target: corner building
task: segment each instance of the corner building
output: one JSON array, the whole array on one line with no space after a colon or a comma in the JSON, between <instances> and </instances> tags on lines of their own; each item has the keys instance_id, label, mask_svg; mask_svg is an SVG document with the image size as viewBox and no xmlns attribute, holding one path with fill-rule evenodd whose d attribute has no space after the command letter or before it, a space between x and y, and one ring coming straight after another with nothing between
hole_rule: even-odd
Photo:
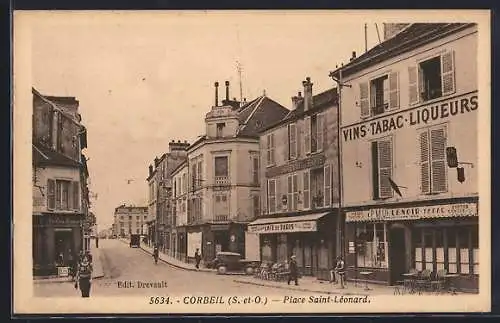
<instances>
[{"instance_id":1,"label":"corner building","mask_svg":"<svg viewBox=\"0 0 500 323\"><path fill-rule=\"evenodd\" d=\"M341 95L341 154L346 235L345 248L348 279L361 278L359 272L371 272L367 280L391 285L402 278L402 274L414 268L420 271L427 269L434 273L442 269L459 275L455 283L461 290L478 290L479 256L478 231L478 177L477 110L479 106L477 64L477 26L473 24L456 24L410 24L380 44L331 74L352 87L343 87ZM448 164L447 151L455 150L458 157L458 165Z\"/></svg>"},{"instance_id":2,"label":"corner building","mask_svg":"<svg viewBox=\"0 0 500 323\"><path fill-rule=\"evenodd\" d=\"M338 149L337 140L338 128L337 115L338 97L336 89L330 89L313 96L313 84L308 77L303 83L304 96L300 93L292 99L292 109L286 117L262 131L260 140L262 169L260 175L264 179L261 183L262 198L264 209L260 217L251 223L248 228L249 234L257 235L261 260L270 263L284 263L292 254L296 256L299 272L303 275L314 276L320 279L329 279L334 257L341 253L341 226L338 214Z\"/></svg>"}]
</instances>

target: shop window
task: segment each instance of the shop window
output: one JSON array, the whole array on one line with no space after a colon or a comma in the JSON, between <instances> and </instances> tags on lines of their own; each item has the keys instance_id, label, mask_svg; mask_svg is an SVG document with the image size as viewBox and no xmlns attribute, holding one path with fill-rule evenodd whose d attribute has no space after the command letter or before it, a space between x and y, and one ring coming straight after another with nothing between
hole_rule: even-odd
<instances>
[{"instance_id":1,"label":"shop window","mask_svg":"<svg viewBox=\"0 0 500 323\"><path fill-rule=\"evenodd\" d=\"M457 263L457 230L454 228L447 228L446 231L447 238L448 256L448 272L451 273L456 273L458 272Z\"/></svg>"},{"instance_id":2,"label":"shop window","mask_svg":"<svg viewBox=\"0 0 500 323\"><path fill-rule=\"evenodd\" d=\"M439 126L428 128L420 133L420 165L421 193L426 194L441 193L447 191L447 176L446 153L446 145L447 139L446 128L443 124Z\"/></svg>"},{"instance_id":3,"label":"shop window","mask_svg":"<svg viewBox=\"0 0 500 323\"><path fill-rule=\"evenodd\" d=\"M304 264L303 263L304 259L303 254L303 250L301 240L297 239L298 240L295 240L294 246L292 252L296 257L296 260L299 267L303 267Z\"/></svg>"},{"instance_id":4,"label":"shop window","mask_svg":"<svg viewBox=\"0 0 500 323\"><path fill-rule=\"evenodd\" d=\"M425 230L424 232L423 241L424 245L425 265L425 269L427 269L431 271L433 271L434 254L433 249L433 231L431 230Z\"/></svg>"},{"instance_id":5,"label":"shop window","mask_svg":"<svg viewBox=\"0 0 500 323\"><path fill-rule=\"evenodd\" d=\"M478 275L479 273L479 249L478 226L473 226L471 232L471 242L472 254L473 266L472 273Z\"/></svg>"},{"instance_id":6,"label":"shop window","mask_svg":"<svg viewBox=\"0 0 500 323\"><path fill-rule=\"evenodd\" d=\"M470 259L469 255L470 237L470 231L471 233L470 227L466 227L464 228L460 228L458 231L458 239L460 254L459 252L460 258L460 273L463 274L469 274L470 272Z\"/></svg>"},{"instance_id":7,"label":"shop window","mask_svg":"<svg viewBox=\"0 0 500 323\"><path fill-rule=\"evenodd\" d=\"M280 262L284 262L288 260L287 249L287 238L286 234L279 234L278 237L277 256L277 261Z\"/></svg>"},{"instance_id":8,"label":"shop window","mask_svg":"<svg viewBox=\"0 0 500 323\"><path fill-rule=\"evenodd\" d=\"M276 180L274 179L270 179L269 181L268 179L267 192L267 198L268 202L267 204L269 213L275 213L277 204L276 197Z\"/></svg>"},{"instance_id":9,"label":"shop window","mask_svg":"<svg viewBox=\"0 0 500 323\"><path fill-rule=\"evenodd\" d=\"M361 224L356 231L358 251L357 260L358 267L388 268L387 255L387 232L386 224L382 223Z\"/></svg>"},{"instance_id":10,"label":"shop window","mask_svg":"<svg viewBox=\"0 0 500 323\"><path fill-rule=\"evenodd\" d=\"M389 198L393 196L393 190L389 180L392 176L392 167L393 147L391 138L381 140L372 142L372 157L373 195L374 199L378 199Z\"/></svg>"},{"instance_id":11,"label":"shop window","mask_svg":"<svg viewBox=\"0 0 500 323\"><path fill-rule=\"evenodd\" d=\"M328 261L329 259L328 252L328 248L326 240L322 239L321 238L320 243L318 250L318 268L323 269L328 269L329 267Z\"/></svg>"},{"instance_id":12,"label":"shop window","mask_svg":"<svg viewBox=\"0 0 500 323\"><path fill-rule=\"evenodd\" d=\"M413 245L415 249L414 252L415 252L414 256L415 262L415 269L419 271L423 270L423 254L422 233L422 229L415 229L415 230L412 235Z\"/></svg>"},{"instance_id":13,"label":"shop window","mask_svg":"<svg viewBox=\"0 0 500 323\"><path fill-rule=\"evenodd\" d=\"M435 251L435 255L436 269L437 271L445 269L444 245L443 232L443 230L435 230L434 235Z\"/></svg>"}]
</instances>

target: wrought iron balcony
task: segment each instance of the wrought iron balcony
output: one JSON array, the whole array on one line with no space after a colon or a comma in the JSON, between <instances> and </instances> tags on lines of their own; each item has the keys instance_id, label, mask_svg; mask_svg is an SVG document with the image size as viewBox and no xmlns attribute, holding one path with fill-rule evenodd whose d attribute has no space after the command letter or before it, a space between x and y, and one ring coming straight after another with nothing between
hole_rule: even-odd
<instances>
[{"instance_id":1,"label":"wrought iron balcony","mask_svg":"<svg viewBox=\"0 0 500 323\"><path fill-rule=\"evenodd\" d=\"M216 176L215 179L215 185L217 186L230 185L230 180L228 176Z\"/></svg>"},{"instance_id":2,"label":"wrought iron balcony","mask_svg":"<svg viewBox=\"0 0 500 323\"><path fill-rule=\"evenodd\" d=\"M228 217L229 219L228 215L215 215L215 221L228 221Z\"/></svg>"}]
</instances>

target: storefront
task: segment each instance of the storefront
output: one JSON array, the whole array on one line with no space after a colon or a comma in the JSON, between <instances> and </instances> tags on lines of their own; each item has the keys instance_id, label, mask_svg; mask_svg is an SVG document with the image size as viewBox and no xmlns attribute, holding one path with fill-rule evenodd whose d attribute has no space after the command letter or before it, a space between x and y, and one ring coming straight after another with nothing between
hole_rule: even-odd
<instances>
[{"instance_id":1,"label":"storefront","mask_svg":"<svg viewBox=\"0 0 500 323\"><path fill-rule=\"evenodd\" d=\"M318 277L318 279L330 279L329 271L335 257L336 241L338 236L337 224L335 220L334 212L327 212L292 216L261 218L249 224L248 229L249 233L259 234L260 249L261 261L271 263L282 263L289 260L291 255L295 255L299 270L302 275L313 276Z\"/></svg>"},{"instance_id":2,"label":"storefront","mask_svg":"<svg viewBox=\"0 0 500 323\"><path fill-rule=\"evenodd\" d=\"M34 262L33 271L34 276L58 275L58 268L68 267L82 249L82 243L83 239L81 223L82 219L82 215L55 214L43 214L39 215L33 215L33 237L32 241L33 249L33 258Z\"/></svg>"},{"instance_id":3,"label":"storefront","mask_svg":"<svg viewBox=\"0 0 500 323\"><path fill-rule=\"evenodd\" d=\"M350 210L346 212L346 262L348 269L348 279L361 279L359 272L371 272L370 276L362 278L375 282L390 284L402 279L402 274L413 269L420 271L427 269L434 273L443 269L448 273L460 275L455 283L460 289L473 291L478 289L479 260L478 219L478 208L477 197L467 199L425 202L402 205L379 206L372 208L365 208L358 210Z\"/></svg>"},{"instance_id":4,"label":"storefront","mask_svg":"<svg viewBox=\"0 0 500 323\"><path fill-rule=\"evenodd\" d=\"M187 252L188 262L194 262L194 253L199 247L203 258L201 259L205 262L209 261L215 258L217 252L226 251L239 253L245 258L245 232L246 224L244 223L228 222L226 223L208 223L187 227Z\"/></svg>"}]
</instances>

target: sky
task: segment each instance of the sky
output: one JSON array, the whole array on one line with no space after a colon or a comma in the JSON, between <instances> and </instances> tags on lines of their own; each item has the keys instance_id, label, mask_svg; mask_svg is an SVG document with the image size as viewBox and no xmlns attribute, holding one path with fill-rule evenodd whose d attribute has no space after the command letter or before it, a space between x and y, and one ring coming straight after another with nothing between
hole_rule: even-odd
<instances>
[{"instance_id":1,"label":"sky","mask_svg":"<svg viewBox=\"0 0 500 323\"><path fill-rule=\"evenodd\" d=\"M312 77L314 95L335 86L327 74L338 65L348 62L353 50L362 55L365 47L364 24L367 23L368 49L379 42L374 21L352 15L351 19L340 19L338 13L270 12L251 13L208 12L137 13L56 13L41 15L31 23L32 85L44 95L73 96L80 102L79 110L88 132L88 146L84 152L88 159L91 192L97 196L91 200L91 211L96 214L99 231L112 225L114 208L123 203L146 206L148 165L157 157L168 151L168 143L172 140L193 141L204 132L204 117L214 104L214 81L220 82L219 98L225 96L224 81L231 81L230 96L239 98L239 80L236 63L241 62L243 96L249 101L265 92L267 96L290 109L292 96L302 90L302 81L307 77ZM377 24L382 38L383 34L382 21Z\"/></svg>"}]
</instances>

